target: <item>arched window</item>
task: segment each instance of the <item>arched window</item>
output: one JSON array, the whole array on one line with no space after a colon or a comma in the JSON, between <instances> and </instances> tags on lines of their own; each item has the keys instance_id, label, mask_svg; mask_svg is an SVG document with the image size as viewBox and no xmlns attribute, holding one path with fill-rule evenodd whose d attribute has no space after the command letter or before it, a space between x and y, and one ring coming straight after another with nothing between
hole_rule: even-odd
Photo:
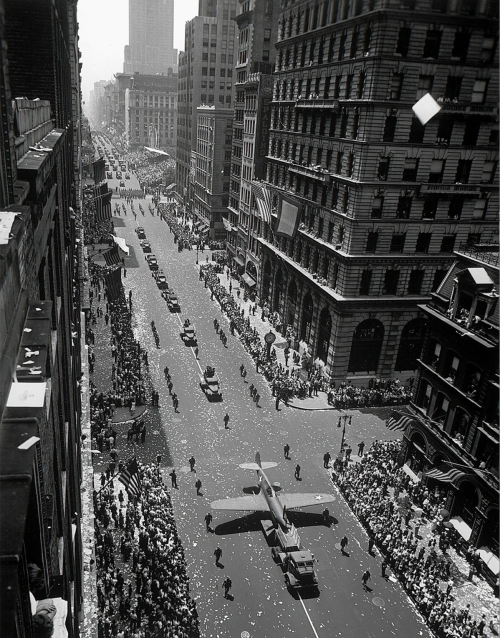
<instances>
[{"instance_id":1,"label":"arched window","mask_svg":"<svg viewBox=\"0 0 500 638\"><path fill-rule=\"evenodd\" d=\"M271 279L271 271L272 273L271 266L269 260L267 260L264 267L263 278L263 282L262 295L263 301L267 300L269 296Z\"/></svg>"},{"instance_id":2,"label":"arched window","mask_svg":"<svg viewBox=\"0 0 500 638\"><path fill-rule=\"evenodd\" d=\"M409 452L409 466L417 475L423 468L425 459L424 457L427 453L427 444L425 438L418 432L414 432L410 437L411 444Z\"/></svg>"},{"instance_id":3,"label":"arched window","mask_svg":"<svg viewBox=\"0 0 500 638\"><path fill-rule=\"evenodd\" d=\"M376 373L378 368L378 363L384 335L384 329L383 325L380 321L373 319L369 319L360 323L354 331L348 369L349 372L357 372Z\"/></svg>"},{"instance_id":4,"label":"arched window","mask_svg":"<svg viewBox=\"0 0 500 638\"><path fill-rule=\"evenodd\" d=\"M401 336L395 368L396 371L416 370L417 366L417 360L421 355L425 333L426 323L425 319L421 318L417 318L408 322L403 329Z\"/></svg>"},{"instance_id":5,"label":"arched window","mask_svg":"<svg viewBox=\"0 0 500 638\"><path fill-rule=\"evenodd\" d=\"M314 308L312 299L311 295L307 293L303 301L303 305L301 327L301 340L309 342L311 332L313 312Z\"/></svg>"},{"instance_id":6,"label":"arched window","mask_svg":"<svg viewBox=\"0 0 500 638\"><path fill-rule=\"evenodd\" d=\"M273 310L276 312L281 313L282 309L284 288L283 275L281 268L279 268L275 278L274 295L274 301Z\"/></svg>"},{"instance_id":7,"label":"arched window","mask_svg":"<svg viewBox=\"0 0 500 638\"><path fill-rule=\"evenodd\" d=\"M332 323L331 315L326 307L320 312L319 323L317 357L322 360L325 364L327 363L328 353L331 333Z\"/></svg>"}]
</instances>

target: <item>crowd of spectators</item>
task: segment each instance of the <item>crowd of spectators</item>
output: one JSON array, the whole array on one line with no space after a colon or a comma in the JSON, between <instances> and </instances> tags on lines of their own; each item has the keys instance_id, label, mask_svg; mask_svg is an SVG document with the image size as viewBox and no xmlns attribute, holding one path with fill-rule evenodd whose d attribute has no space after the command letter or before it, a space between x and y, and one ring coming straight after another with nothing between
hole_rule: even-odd
<instances>
[{"instance_id":1,"label":"crowd of spectators","mask_svg":"<svg viewBox=\"0 0 500 638\"><path fill-rule=\"evenodd\" d=\"M158 160L147 151L134 151L126 154L125 159L128 165L132 167L141 185L141 187L145 193L153 193L165 182L166 175L169 182L168 175L172 175L172 181L174 180L175 170L175 160L170 158Z\"/></svg>"},{"instance_id":2,"label":"crowd of spectators","mask_svg":"<svg viewBox=\"0 0 500 638\"><path fill-rule=\"evenodd\" d=\"M136 499L128 499L121 490L116 497L113 482L104 485L99 491L94 490L93 497L95 514L98 614L98 638L190 638L198 635L198 616L194 601L190 597L184 552L176 528L170 496L162 482L158 465L138 466L141 478L141 495Z\"/></svg>"},{"instance_id":3,"label":"crowd of spectators","mask_svg":"<svg viewBox=\"0 0 500 638\"><path fill-rule=\"evenodd\" d=\"M444 503L444 494L437 489L433 491L420 483L413 483L398 461L401 449L401 441L375 441L358 464L340 460L335 461L332 477L384 557L382 575L388 567L401 582L432 629L442 638L475 638L481 635L485 625L484 619L472 618L469 606L460 609L454 604L453 583L450 579L450 560L446 553L449 545L457 543L459 537L454 529L447 527L440 516ZM422 513L426 519L434 521L434 536L428 543L419 545L419 533ZM405 498L413 502L413 508L401 506Z\"/></svg>"},{"instance_id":4,"label":"crowd of spectators","mask_svg":"<svg viewBox=\"0 0 500 638\"><path fill-rule=\"evenodd\" d=\"M338 408L347 408L402 404L408 402L412 389L401 386L398 381L382 381L378 378L367 388L359 387L343 382L337 388L334 381L327 378L319 367L311 366L306 371L302 371L302 360L296 353L291 354L292 335L289 330L286 334L287 345L285 351L286 366L278 362L275 349L271 349L270 359L268 359L266 346L262 341L256 329L252 328L249 317L244 318L244 312L232 294L220 282L219 277L223 272L223 266L211 263L201 265L200 278L203 278L229 319L232 334L236 329L240 339L256 363L256 369L264 375L272 387L273 395L286 402L293 397L302 398L317 396L319 391L328 392L328 402ZM269 312L262 308L262 319ZM253 314L258 309L254 305ZM291 366L287 365L291 357Z\"/></svg>"},{"instance_id":5,"label":"crowd of spectators","mask_svg":"<svg viewBox=\"0 0 500 638\"><path fill-rule=\"evenodd\" d=\"M186 225L182 223L182 218L179 218L176 214L176 204L158 203L158 209L162 218L167 224L171 232L172 232L180 250L184 248L191 250L198 245L199 249L203 251L204 245L204 241Z\"/></svg>"}]
</instances>

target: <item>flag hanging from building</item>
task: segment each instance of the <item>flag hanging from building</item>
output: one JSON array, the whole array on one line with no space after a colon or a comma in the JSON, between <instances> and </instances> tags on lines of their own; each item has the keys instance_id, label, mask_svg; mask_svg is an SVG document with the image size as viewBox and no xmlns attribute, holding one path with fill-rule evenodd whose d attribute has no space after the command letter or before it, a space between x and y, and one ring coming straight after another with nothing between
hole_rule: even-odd
<instances>
[{"instance_id":1,"label":"flag hanging from building","mask_svg":"<svg viewBox=\"0 0 500 638\"><path fill-rule=\"evenodd\" d=\"M108 300L113 301L119 298L122 291L121 270L120 266L114 270L106 274L106 280L107 292Z\"/></svg>"},{"instance_id":2,"label":"flag hanging from building","mask_svg":"<svg viewBox=\"0 0 500 638\"><path fill-rule=\"evenodd\" d=\"M121 258L119 254L118 247L119 246L115 245L103 254L107 267L121 263Z\"/></svg>"},{"instance_id":3,"label":"flag hanging from building","mask_svg":"<svg viewBox=\"0 0 500 638\"><path fill-rule=\"evenodd\" d=\"M302 213L302 204L296 199L280 193L279 198L278 222L276 231L276 235L292 239L295 237Z\"/></svg>"},{"instance_id":4,"label":"flag hanging from building","mask_svg":"<svg viewBox=\"0 0 500 638\"><path fill-rule=\"evenodd\" d=\"M111 219L112 215L112 211L111 202L112 194L113 193L109 192L105 194L94 198L95 210L95 219L97 223L105 221Z\"/></svg>"},{"instance_id":5,"label":"flag hanging from building","mask_svg":"<svg viewBox=\"0 0 500 638\"><path fill-rule=\"evenodd\" d=\"M386 423L387 430L396 431L402 431L406 430L407 426L414 420L411 415L405 414L398 412L393 412L389 417Z\"/></svg>"},{"instance_id":6,"label":"flag hanging from building","mask_svg":"<svg viewBox=\"0 0 500 638\"><path fill-rule=\"evenodd\" d=\"M127 464L125 469L121 473L117 479L124 485L127 492L131 497L136 498L141 494L141 482L138 465L136 459L132 458Z\"/></svg>"},{"instance_id":7,"label":"flag hanging from building","mask_svg":"<svg viewBox=\"0 0 500 638\"><path fill-rule=\"evenodd\" d=\"M222 217L222 221L225 229L227 232L231 232L233 229L233 228L229 221L224 217Z\"/></svg>"},{"instance_id":8,"label":"flag hanging from building","mask_svg":"<svg viewBox=\"0 0 500 638\"><path fill-rule=\"evenodd\" d=\"M264 222L270 225L271 223L272 197L271 193L264 185L254 182L253 181L251 187L260 216Z\"/></svg>"},{"instance_id":9,"label":"flag hanging from building","mask_svg":"<svg viewBox=\"0 0 500 638\"><path fill-rule=\"evenodd\" d=\"M93 168L94 180L96 184L104 181L105 177L105 161L103 157L99 157L99 158L93 161Z\"/></svg>"},{"instance_id":10,"label":"flag hanging from building","mask_svg":"<svg viewBox=\"0 0 500 638\"><path fill-rule=\"evenodd\" d=\"M424 473L427 478L432 478L438 481L448 483L455 484L456 486L457 481L466 476L466 473L448 465L445 463Z\"/></svg>"}]
</instances>

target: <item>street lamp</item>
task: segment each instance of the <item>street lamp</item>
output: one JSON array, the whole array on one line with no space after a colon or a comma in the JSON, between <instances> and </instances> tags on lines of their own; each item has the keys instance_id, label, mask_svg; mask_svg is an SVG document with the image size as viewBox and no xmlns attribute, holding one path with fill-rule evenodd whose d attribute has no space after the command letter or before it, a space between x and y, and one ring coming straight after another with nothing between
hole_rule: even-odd
<instances>
[{"instance_id":1,"label":"street lamp","mask_svg":"<svg viewBox=\"0 0 500 638\"><path fill-rule=\"evenodd\" d=\"M341 456L343 453L345 442L345 435L347 419L349 419L349 425L351 425L352 421L352 416L354 415L348 415L347 414L339 416L339 419L337 427L340 428L342 425L342 418L343 420L343 427L341 443L339 455Z\"/></svg>"}]
</instances>

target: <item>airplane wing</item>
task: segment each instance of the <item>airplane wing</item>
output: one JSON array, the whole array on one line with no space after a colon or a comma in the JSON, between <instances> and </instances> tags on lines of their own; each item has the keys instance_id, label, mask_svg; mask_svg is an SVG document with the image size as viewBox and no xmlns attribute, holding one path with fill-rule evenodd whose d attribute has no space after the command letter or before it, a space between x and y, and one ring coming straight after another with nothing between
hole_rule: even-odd
<instances>
[{"instance_id":1,"label":"airplane wing","mask_svg":"<svg viewBox=\"0 0 500 638\"><path fill-rule=\"evenodd\" d=\"M243 511L270 511L265 498L260 494L223 499L215 501L211 503L211 508L218 510Z\"/></svg>"},{"instance_id":2,"label":"airplane wing","mask_svg":"<svg viewBox=\"0 0 500 638\"><path fill-rule=\"evenodd\" d=\"M279 493L279 499L282 505L289 509L319 505L335 501L336 497L330 494L294 493Z\"/></svg>"}]
</instances>

